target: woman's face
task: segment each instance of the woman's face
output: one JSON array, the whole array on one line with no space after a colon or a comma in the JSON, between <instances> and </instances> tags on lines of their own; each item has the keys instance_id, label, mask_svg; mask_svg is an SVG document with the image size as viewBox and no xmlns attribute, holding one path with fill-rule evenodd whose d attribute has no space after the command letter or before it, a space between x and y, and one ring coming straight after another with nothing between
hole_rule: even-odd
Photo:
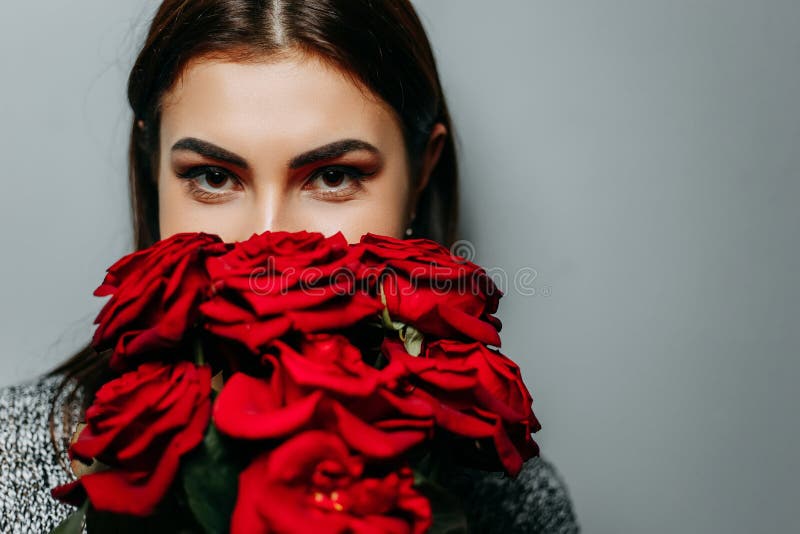
<instances>
[{"instance_id":1,"label":"woman's face","mask_svg":"<svg viewBox=\"0 0 800 534\"><path fill-rule=\"evenodd\" d=\"M181 78L163 100L160 130L160 154L158 180L160 234L162 239L179 232L206 232L220 235L224 241L239 241L266 230L315 231L328 235L341 231L350 243L356 241L367 231L401 238L412 214L414 199L400 123L388 106L363 92L343 74L312 58L265 63L242 63L219 60L190 62Z\"/></svg>"}]
</instances>

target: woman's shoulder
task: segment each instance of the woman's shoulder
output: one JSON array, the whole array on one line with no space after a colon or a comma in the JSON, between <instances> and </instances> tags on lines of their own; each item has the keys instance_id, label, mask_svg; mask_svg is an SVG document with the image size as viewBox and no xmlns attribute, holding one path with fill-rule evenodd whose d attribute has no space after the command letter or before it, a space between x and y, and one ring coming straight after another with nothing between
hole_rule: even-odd
<instances>
[{"instance_id":1,"label":"woman's shoulder","mask_svg":"<svg viewBox=\"0 0 800 534\"><path fill-rule=\"evenodd\" d=\"M36 401L47 403L50 398L54 395L61 380L59 376L42 375L36 378L10 385L0 387L0 404L3 408L15 406L22 404L27 405L38 402Z\"/></svg>"},{"instance_id":2,"label":"woman's shoulder","mask_svg":"<svg viewBox=\"0 0 800 534\"><path fill-rule=\"evenodd\" d=\"M49 418L51 407L60 405L57 396L62 378L58 376L45 376L24 382L0 388L0 496L0 532L47 532L60 522L69 512L71 508L56 501L50 494L50 489L69 480L69 475L65 468L66 455L57 453L51 441ZM60 425L56 423L55 432L59 435Z\"/></svg>"},{"instance_id":3,"label":"woman's shoulder","mask_svg":"<svg viewBox=\"0 0 800 534\"><path fill-rule=\"evenodd\" d=\"M517 477L511 477L501 472L488 472L471 469L460 469L458 479L453 482L453 488L461 498L472 532L480 533L527 534L578 534L580 530L568 489L561 475L551 462L539 455L526 461Z\"/></svg>"},{"instance_id":4,"label":"woman's shoulder","mask_svg":"<svg viewBox=\"0 0 800 534\"><path fill-rule=\"evenodd\" d=\"M51 409L60 410L69 402L73 410L76 410L80 399L80 390L74 399L68 399L67 394L70 390L71 383L67 383L61 388L64 378L60 375L43 375L36 378L0 388L0 434L3 438L2 444L24 447L32 440L37 440L43 436L49 440L49 422ZM60 419L56 418L56 436L61 432Z\"/></svg>"}]
</instances>

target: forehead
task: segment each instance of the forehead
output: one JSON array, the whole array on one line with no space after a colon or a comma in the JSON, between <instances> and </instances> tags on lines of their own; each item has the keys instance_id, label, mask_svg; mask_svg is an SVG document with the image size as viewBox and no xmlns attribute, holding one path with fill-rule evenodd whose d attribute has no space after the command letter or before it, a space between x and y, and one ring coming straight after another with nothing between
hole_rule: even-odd
<instances>
[{"instance_id":1,"label":"forehead","mask_svg":"<svg viewBox=\"0 0 800 534\"><path fill-rule=\"evenodd\" d=\"M241 143L268 141L270 136L279 136L283 139L302 139L303 143L326 142L338 137L365 137L377 142L396 141L400 131L400 125L395 113L387 104L339 70L311 56L260 62L242 62L219 59L200 59L189 62L174 85L164 96L162 103L161 128L167 137L188 134L199 136L205 135L217 140Z\"/></svg>"}]
</instances>

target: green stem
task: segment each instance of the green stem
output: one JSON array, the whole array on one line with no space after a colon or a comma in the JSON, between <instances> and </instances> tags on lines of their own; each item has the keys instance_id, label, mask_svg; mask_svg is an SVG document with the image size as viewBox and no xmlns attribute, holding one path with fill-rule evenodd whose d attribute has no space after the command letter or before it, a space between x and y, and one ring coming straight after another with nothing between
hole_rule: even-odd
<instances>
[{"instance_id":1,"label":"green stem","mask_svg":"<svg viewBox=\"0 0 800 534\"><path fill-rule=\"evenodd\" d=\"M202 341L199 336L195 338L195 361L198 366L202 366L206 363L203 348Z\"/></svg>"}]
</instances>

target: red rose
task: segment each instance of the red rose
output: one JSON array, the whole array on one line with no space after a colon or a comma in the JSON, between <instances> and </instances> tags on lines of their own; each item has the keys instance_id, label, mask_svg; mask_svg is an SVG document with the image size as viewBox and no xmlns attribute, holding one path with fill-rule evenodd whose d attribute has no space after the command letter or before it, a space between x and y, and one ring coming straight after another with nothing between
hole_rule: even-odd
<instances>
[{"instance_id":1,"label":"red rose","mask_svg":"<svg viewBox=\"0 0 800 534\"><path fill-rule=\"evenodd\" d=\"M424 333L439 337L457 337L500 346L499 331L502 325L499 319L493 315L497 310L499 300L502 294L483 268L461 257L452 255L448 249L433 241L426 239L413 239L405 240L368 233L362 237L358 246L364 250L364 262L381 284L390 318L413 326Z\"/></svg>"},{"instance_id":2,"label":"red rose","mask_svg":"<svg viewBox=\"0 0 800 534\"><path fill-rule=\"evenodd\" d=\"M317 232L272 232L268 231L236 244L227 254L209 259L206 267L213 280L214 296L199 307L207 321L206 328L217 335L241 342L255 353L291 330L303 332L314 332L348 327L371 315L376 315L383 307L377 299L358 289L356 274L364 270L360 262L360 249L349 247L341 231L328 238Z\"/></svg>"},{"instance_id":3,"label":"red rose","mask_svg":"<svg viewBox=\"0 0 800 534\"><path fill-rule=\"evenodd\" d=\"M324 333L302 335L298 343L300 349L296 351L284 342L276 341L272 347L281 366L292 379L290 383L298 386L298 396L322 389L339 396L364 398L374 394L382 377L382 372L363 361L361 353L346 337L340 334Z\"/></svg>"},{"instance_id":4,"label":"red rose","mask_svg":"<svg viewBox=\"0 0 800 534\"><path fill-rule=\"evenodd\" d=\"M419 357L409 356L400 340L385 338L382 349L391 362L406 367L416 378L417 388L413 394L429 402L436 413L437 424L455 435L476 439L491 438L504 469L515 477L525 460L540 453L538 446L530 435L542 427L532 411L532 398L522 379L518 365L501 353L478 342L467 343L451 340L438 340L427 344L425 353Z\"/></svg>"},{"instance_id":5,"label":"red rose","mask_svg":"<svg viewBox=\"0 0 800 534\"><path fill-rule=\"evenodd\" d=\"M414 386L409 381L410 374L407 367L393 361L380 370L364 362L359 350L351 344L347 338L339 334L320 333L303 335L299 341L299 351L278 340L272 346L275 361L280 362L278 372L284 375L284 394L287 399L301 399L319 390L338 403L349 413L370 424L377 430L396 432L410 432L419 439L431 433L433 422L433 412L427 403L413 395Z\"/></svg>"},{"instance_id":6,"label":"red rose","mask_svg":"<svg viewBox=\"0 0 800 534\"><path fill-rule=\"evenodd\" d=\"M303 429L326 429L336 432L354 449L372 458L393 458L430 437L433 423L433 412L428 403L416 398L389 391L382 383L397 382L402 367L396 366L379 371L355 360L355 349L342 344L340 338L330 338L328 348L300 354L281 341L272 342L277 354L264 354L264 362L272 371L269 378L259 378L236 372L225 384L214 404L213 415L215 425L222 432L234 438L255 440L284 438ZM323 345L327 342L316 340L308 343Z\"/></svg>"},{"instance_id":7,"label":"red rose","mask_svg":"<svg viewBox=\"0 0 800 534\"><path fill-rule=\"evenodd\" d=\"M210 418L211 369L182 361L170 366L151 361L103 385L98 391L92 405L86 412L87 425L69 449L70 456L91 463L92 457L109 466L107 470L87 474L72 483L55 488L52 493L55 497L67 502L76 502L76 496L85 492L95 509L114 513L144 516L152 514L171 484L177 472L181 456L198 445L202 440Z\"/></svg>"},{"instance_id":8,"label":"red rose","mask_svg":"<svg viewBox=\"0 0 800 534\"><path fill-rule=\"evenodd\" d=\"M339 533L363 533L415 534L425 532L433 522L429 501L413 489L413 473L407 466L383 476L366 476L364 460L360 456L351 454L343 440L333 433L311 430L293 437L272 451L259 456L240 474L238 496L231 523L231 534L248 534L256 532L311 532L320 534Z\"/></svg>"},{"instance_id":9,"label":"red rose","mask_svg":"<svg viewBox=\"0 0 800 534\"><path fill-rule=\"evenodd\" d=\"M177 347L198 316L197 303L210 286L203 262L205 256L223 252L225 248L218 236L202 233L180 233L158 242L148 248L125 256L109 268L104 281L94 292L95 296L112 295L93 322L99 326L93 334L92 346L99 351L114 347L111 366L119 370L130 367L129 358L149 352Z\"/></svg>"}]
</instances>

